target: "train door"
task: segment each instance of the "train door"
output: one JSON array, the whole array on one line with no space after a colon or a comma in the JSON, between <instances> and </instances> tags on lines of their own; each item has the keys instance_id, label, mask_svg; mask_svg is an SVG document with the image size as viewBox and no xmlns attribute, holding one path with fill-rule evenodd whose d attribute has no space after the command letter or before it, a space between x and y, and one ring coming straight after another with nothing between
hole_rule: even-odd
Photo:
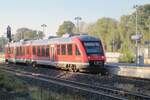
<instances>
[{"instance_id":1,"label":"train door","mask_svg":"<svg viewBox=\"0 0 150 100\"><path fill-rule=\"evenodd\" d=\"M54 45L51 45L50 49L51 47L50 53L51 51L51 61L54 61L55 59L55 50Z\"/></svg>"}]
</instances>

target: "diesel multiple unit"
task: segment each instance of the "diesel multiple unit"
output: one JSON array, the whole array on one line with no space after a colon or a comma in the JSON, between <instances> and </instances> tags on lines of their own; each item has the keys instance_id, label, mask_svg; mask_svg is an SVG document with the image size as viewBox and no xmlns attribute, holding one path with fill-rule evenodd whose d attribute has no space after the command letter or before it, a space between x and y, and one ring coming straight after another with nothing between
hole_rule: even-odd
<instances>
[{"instance_id":1,"label":"diesel multiple unit","mask_svg":"<svg viewBox=\"0 0 150 100\"><path fill-rule=\"evenodd\" d=\"M105 61L106 58L105 57L103 46L101 40L95 37L87 35L74 35L76 36L71 36L55 38L48 39L42 40L33 40L14 42L8 43L5 47L5 61L8 63L12 62L13 63L23 63L30 64L34 67L38 65L48 65L56 67L63 69L67 69L73 71L79 71L82 69L92 70L103 69L103 68Z\"/></svg>"}]
</instances>

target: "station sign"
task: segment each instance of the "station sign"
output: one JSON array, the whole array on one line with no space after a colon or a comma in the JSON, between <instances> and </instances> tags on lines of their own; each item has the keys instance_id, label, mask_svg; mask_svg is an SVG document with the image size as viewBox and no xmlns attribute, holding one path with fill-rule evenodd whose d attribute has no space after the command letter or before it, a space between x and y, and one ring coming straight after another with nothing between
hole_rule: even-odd
<instances>
[{"instance_id":1,"label":"station sign","mask_svg":"<svg viewBox=\"0 0 150 100\"><path fill-rule=\"evenodd\" d=\"M138 35L140 34L136 35L132 35L131 38L133 40L140 40L142 37L142 35Z\"/></svg>"}]
</instances>

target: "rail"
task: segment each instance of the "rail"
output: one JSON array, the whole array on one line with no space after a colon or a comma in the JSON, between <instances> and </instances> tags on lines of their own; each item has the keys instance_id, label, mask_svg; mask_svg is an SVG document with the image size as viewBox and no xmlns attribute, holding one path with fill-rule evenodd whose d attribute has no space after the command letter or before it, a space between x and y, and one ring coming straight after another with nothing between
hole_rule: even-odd
<instances>
[{"instance_id":1,"label":"rail","mask_svg":"<svg viewBox=\"0 0 150 100\"><path fill-rule=\"evenodd\" d=\"M126 100L130 99L135 100L150 100L150 96L140 94L126 91L117 89L115 89L108 87L103 86L99 87L90 85L88 84L76 82L68 80L66 80L59 78L50 77L50 76L38 73L33 73L25 71L21 71L17 70L17 71L14 69L2 68L3 71L8 72L14 74L18 76L22 76L35 79L42 81L49 82L49 83L53 83L65 86L76 89L84 91L95 94L107 97L112 99L121 100Z\"/></svg>"}]
</instances>

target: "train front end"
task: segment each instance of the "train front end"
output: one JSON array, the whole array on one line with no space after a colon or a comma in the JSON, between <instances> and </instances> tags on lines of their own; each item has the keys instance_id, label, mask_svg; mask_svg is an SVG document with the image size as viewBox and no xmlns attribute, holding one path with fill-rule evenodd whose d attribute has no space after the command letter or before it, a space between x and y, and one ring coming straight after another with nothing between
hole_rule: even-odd
<instances>
[{"instance_id":1,"label":"train front end","mask_svg":"<svg viewBox=\"0 0 150 100\"><path fill-rule=\"evenodd\" d=\"M83 62L84 64L85 62L89 64L88 65L83 67L83 69L90 71L106 72L105 66L104 66L106 59L105 54L101 40L95 37L94 37L87 35L88 36L84 36L80 38L80 40L84 49L82 52L86 52L82 54L85 54L83 58L84 59Z\"/></svg>"}]
</instances>

